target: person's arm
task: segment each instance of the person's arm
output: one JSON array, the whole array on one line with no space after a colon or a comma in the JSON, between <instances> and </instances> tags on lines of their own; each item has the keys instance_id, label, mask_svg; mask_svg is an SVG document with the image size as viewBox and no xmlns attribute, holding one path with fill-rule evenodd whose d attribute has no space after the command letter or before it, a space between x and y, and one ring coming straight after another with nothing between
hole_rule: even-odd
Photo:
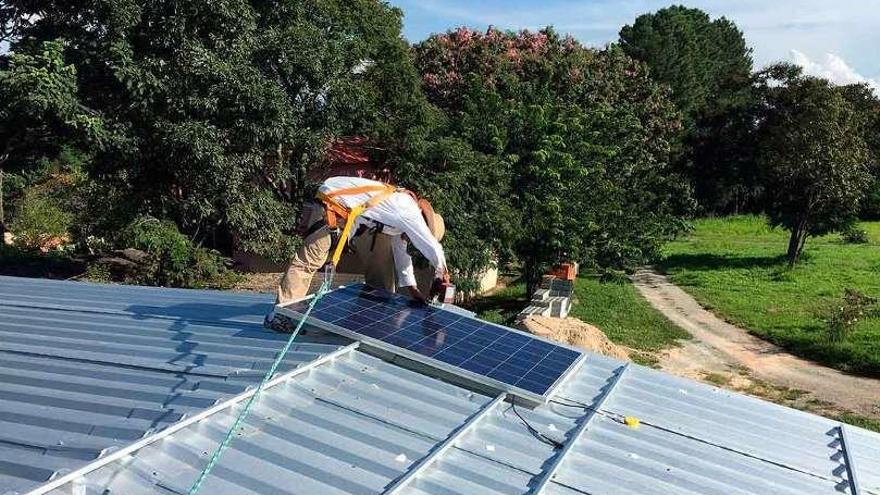
<instances>
[{"instance_id":1,"label":"person's arm","mask_svg":"<svg viewBox=\"0 0 880 495\"><path fill-rule=\"evenodd\" d=\"M400 218L401 222L400 228L406 235L415 248L428 260L431 265L435 267L435 275L440 278L448 273L443 247L435 238L428 227L417 206L413 205L413 208L407 208L407 211L401 212Z\"/></svg>"},{"instance_id":2,"label":"person's arm","mask_svg":"<svg viewBox=\"0 0 880 495\"><path fill-rule=\"evenodd\" d=\"M397 278L398 287L406 289L411 298L422 303L427 303L427 299L424 295L418 288L411 256L407 252L407 242L400 236L394 236L391 241L391 245Z\"/></svg>"},{"instance_id":3,"label":"person's arm","mask_svg":"<svg viewBox=\"0 0 880 495\"><path fill-rule=\"evenodd\" d=\"M405 287L411 299L425 305L429 304L429 300L424 295L418 288L419 287L415 286L411 286Z\"/></svg>"}]
</instances>

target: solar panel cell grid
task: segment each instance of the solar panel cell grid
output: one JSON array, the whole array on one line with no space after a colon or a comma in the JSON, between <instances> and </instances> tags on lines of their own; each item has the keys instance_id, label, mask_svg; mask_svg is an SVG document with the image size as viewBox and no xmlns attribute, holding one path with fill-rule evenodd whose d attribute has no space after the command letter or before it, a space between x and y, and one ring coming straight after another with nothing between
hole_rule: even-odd
<instances>
[{"instance_id":1,"label":"solar panel cell grid","mask_svg":"<svg viewBox=\"0 0 880 495\"><path fill-rule=\"evenodd\" d=\"M319 301L312 313L312 317L357 335L379 341L392 347L403 349L437 362L483 376L506 385L524 390L543 397L553 386L583 355L579 352L452 312L429 306L419 306L402 297L360 285L337 290L327 294ZM305 312L309 301L302 301L287 308L301 314Z\"/></svg>"}]
</instances>

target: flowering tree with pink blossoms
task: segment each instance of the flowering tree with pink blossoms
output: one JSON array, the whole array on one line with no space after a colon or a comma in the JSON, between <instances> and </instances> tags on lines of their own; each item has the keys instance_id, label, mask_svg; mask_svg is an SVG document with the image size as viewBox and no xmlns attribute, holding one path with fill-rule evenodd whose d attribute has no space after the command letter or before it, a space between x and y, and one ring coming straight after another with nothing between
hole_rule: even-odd
<instances>
[{"instance_id":1,"label":"flowering tree with pink blossoms","mask_svg":"<svg viewBox=\"0 0 880 495\"><path fill-rule=\"evenodd\" d=\"M654 257L661 242L682 227L678 214L688 206L689 194L667 167L671 144L680 127L680 117L670 101L667 90L651 81L644 67L615 48L596 50L585 47L570 37L561 37L550 28L535 32L508 32L491 28L484 33L462 28L429 38L414 47L415 62L428 100L443 111L443 136L484 156L475 174L494 177L487 186L507 204L500 209L504 223L514 218L515 229L488 229L494 235L508 236L498 245L512 246L511 257L519 263L531 291L549 264L568 259L580 260L598 269L624 268ZM443 160L428 160L422 182L444 178ZM489 213L475 216L482 225L495 225L500 222ZM475 203L464 210L484 211ZM486 230L473 229L475 236L485 234Z\"/></svg>"}]
</instances>

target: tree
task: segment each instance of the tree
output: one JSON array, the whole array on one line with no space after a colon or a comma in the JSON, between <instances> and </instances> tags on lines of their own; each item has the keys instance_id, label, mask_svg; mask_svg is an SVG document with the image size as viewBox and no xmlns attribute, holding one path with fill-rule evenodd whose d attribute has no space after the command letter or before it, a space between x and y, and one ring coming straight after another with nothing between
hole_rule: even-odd
<instances>
[{"instance_id":1,"label":"tree","mask_svg":"<svg viewBox=\"0 0 880 495\"><path fill-rule=\"evenodd\" d=\"M820 235L845 227L855 219L868 179L868 151L864 138L863 121L841 91L825 80L801 75L799 69L782 65L773 67L762 73L764 100L764 110L760 131L759 150L760 164L768 193L768 214L772 224L789 230L791 234L787 254L790 265L797 262L808 237Z\"/></svg>"},{"instance_id":2,"label":"tree","mask_svg":"<svg viewBox=\"0 0 880 495\"><path fill-rule=\"evenodd\" d=\"M663 88L651 81L641 66L618 50L596 51L584 47L571 38L561 37L551 30L513 33L491 29L483 34L463 28L429 38L415 47L415 57L429 101L442 109L447 120L445 132L487 157L483 173L497 178L490 184L518 215L520 224L494 234L510 236L498 244L512 246L515 259L520 262L528 290L533 291L548 266L564 260L581 260L596 268L624 267L651 258L664 238L680 227L676 214L688 196L667 168L671 142L680 127L679 117ZM481 209L481 204L468 202L458 208ZM490 226L507 220L492 215Z\"/></svg>"},{"instance_id":3,"label":"tree","mask_svg":"<svg viewBox=\"0 0 880 495\"><path fill-rule=\"evenodd\" d=\"M480 278L486 268L502 259L509 259L511 248L506 243L513 238L515 230L521 224L519 213L513 206L509 196L511 178L505 163L493 156L477 152L467 143L458 138L448 137L446 127L438 126L419 150L411 150L416 155L397 169L396 174L405 186L430 199L435 209L443 215L447 230L443 243L446 254L459 294L468 299L478 292Z\"/></svg>"},{"instance_id":4,"label":"tree","mask_svg":"<svg viewBox=\"0 0 880 495\"><path fill-rule=\"evenodd\" d=\"M843 95L853 106L862 120L865 132L865 139L868 149L868 160L872 178L861 207L860 217L867 220L880 220L880 96L870 87L863 83L843 86L839 89Z\"/></svg>"},{"instance_id":5,"label":"tree","mask_svg":"<svg viewBox=\"0 0 880 495\"><path fill-rule=\"evenodd\" d=\"M73 67L71 95L79 108L89 109L116 138L101 147L88 143L93 154L89 175L94 181L93 198L111 197L119 200L107 202L119 224L144 214L174 221L186 235L226 250L234 247L283 258L287 230L307 189L308 172L317 165L330 143L338 136L363 135L376 144L375 152L392 162L404 147L420 138L426 105L409 54L409 48L400 35L400 11L375 0L322 0L253 2L234 0L176 2L168 0L133 2L128 0L51 2L11 0L4 4L3 15L31 21L17 23L13 47L16 54L35 56L46 41L61 40L63 65ZM106 208L97 207L95 215L107 216Z\"/></svg>"},{"instance_id":6,"label":"tree","mask_svg":"<svg viewBox=\"0 0 880 495\"><path fill-rule=\"evenodd\" d=\"M3 187L4 172L20 172L36 167L41 158L57 156L65 143L79 145L89 142L102 147L111 136L105 128L102 119L92 110L80 104L76 92L76 71L74 67L63 62L63 45L59 42L47 42L39 44L39 50L32 54L24 53L14 53L7 57L4 68L0 71L0 236L6 229Z\"/></svg>"},{"instance_id":7,"label":"tree","mask_svg":"<svg viewBox=\"0 0 880 495\"><path fill-rule=\"evenodd\" d=\"M702 207L711 211L732 211L755 206L760 191L752 179L755 175L753 149L755 96L752 91L752 51L747 45L742 33L733 22L723 17L713 20L703 11L681 6L673 6L637 18L633 24L623 27L620 32L620 47L630 56L647 64L653 78L671 87L673 100L682 113L684 124L677 166L690 176L695 188L696 197Z\"/></svg>"}]
</instances>

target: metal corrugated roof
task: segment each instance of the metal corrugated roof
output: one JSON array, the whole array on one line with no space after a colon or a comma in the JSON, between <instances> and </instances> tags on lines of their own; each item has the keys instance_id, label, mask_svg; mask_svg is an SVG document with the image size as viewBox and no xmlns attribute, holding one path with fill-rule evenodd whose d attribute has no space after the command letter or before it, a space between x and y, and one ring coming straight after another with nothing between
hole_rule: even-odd
<instances>
[{"instance_id":1,"label":"metal corrugated roof","mask_svg":"<svg viewBox=\"0 0 880 495\"><path fill-rule=\"evenodd\" d=\"M257 382L268 368L286 337L263 330L260 324L272 298L264 295L160 289L0 277L0 493L25 490L48 480L57 472L83 466L110 449L118 448L241 391ZM285 371L337 348L338 344L304 343L296 346L283 365Z\"/></svg>"},{"instance_id":2,"label":"metal corrugated roof","mask_svg":"<svg viewBox=\"0 0 880 495\"><path fill-rule=\"evenodd\" d=\"M202 494L378 494L411 479L399 492L425 495L533 493L552 469L555 473L541 493L557 495L746 494L809 494L860 493L852 488L849 469L857 465L861 493L880 494L880 434L846 426L846 447L841 442L841 425L830 420L637 366L602 357L592 356L558 393L556 401L533 409L503 403L491 408L492 398L358 350L343 350L340 356L267 389L257 403L247 423L208 480ZM209 416L75 481L80 494L112 494L185 493L232 422L241 404ZM562 446L542 442L529 432L516 412L533 427ZM636 416L642 423L636 430L620 422L621 416ZM208 294L218 305L226 295ZM57 493L70 493L67 485ZM600 412L589 410L601 404Z\"/></svg>"},{"instance_id":3,"label":"metal corrugated roof","mask_svg":"<svg viewBox=\"0 0 880 495\"><path fill-rule=\"evenodd\" d=\"M543 494L817 494L850 493L838 441L830 434L837 423L633 366L630 375L616 386L603 407L562 461L557 475ZM206 494L269 493L380 494L492 399L405 369L359 351L354 352L266 392L254 410L248 427L237 437L203 490ZM529 494L561 450L535 440L507 402L480 419L473 429L420 475L403 493L440 495L459 494ZM94 472L86 478L87 493L185 493L234 418L235 410L219 414L140 451L137 455ZM518 406L517 413L543 433L563 443L589 414L585 410L553 403L531 410ZM620 364L595 357L559 396L561 401L581 400L594 404ZM861 458L863 493L877 493L877 457ZM879 436L852 428L859 440L855 450L866 453L880 445ZM617 414L637 415L644 423L636 430L611 418ZM775 431L758 443L749 439L766 428ZM629 403L633 395L645 395L645 402ZM768 417L766 423L752 423L749 418ZM704 401L712 402L714 407L691 406ZM668 414L681 405L683 413ZM669 397L653 401L659 392Z\"/></svg>"}]
</instances>

